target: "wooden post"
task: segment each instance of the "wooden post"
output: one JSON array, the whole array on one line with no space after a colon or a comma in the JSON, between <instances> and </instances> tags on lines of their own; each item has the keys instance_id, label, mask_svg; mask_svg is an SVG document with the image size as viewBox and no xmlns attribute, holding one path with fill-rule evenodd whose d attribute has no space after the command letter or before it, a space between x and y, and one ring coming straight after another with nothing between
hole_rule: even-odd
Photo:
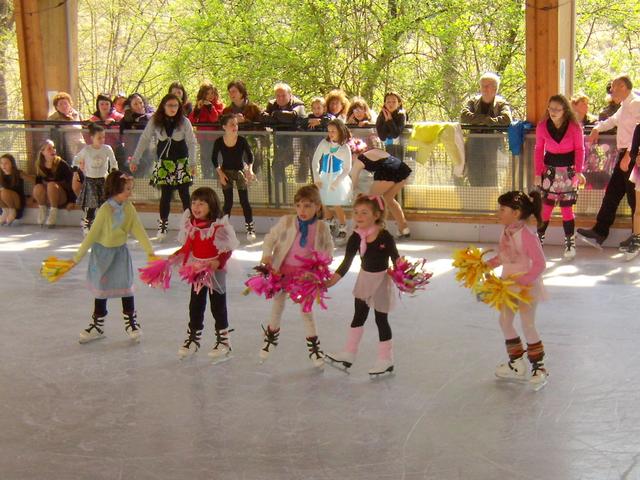
<instances>
[{"instance_id":1,"label":"wooden post","mask_svg":"<svg viewBox=\"0 0 640 480\"><path fill-rule=\"evenodd\" d=\"M64 3L57 0L14 0L24 112L24 118L30 120L42 120L47 118L50 106L49 98L54 92L65 91L76 99L78 81L77 66L77 0L68 0Z\"/></svg>"},{"instance_id":2,"label":"wooden post","mask_svg":"<svg viewBox=\"0 0 640 480\"><path fill-rule=\"evenodd\" d=\"M563 93L570 97L573 92L573 83L575 48L575 0L562 1L561 6L559 0L528 0L526 8L526 77L527 99L527 120L535 124L544 117L547 106L548 99L552 94Z\"/></svg>"}]
</instances>

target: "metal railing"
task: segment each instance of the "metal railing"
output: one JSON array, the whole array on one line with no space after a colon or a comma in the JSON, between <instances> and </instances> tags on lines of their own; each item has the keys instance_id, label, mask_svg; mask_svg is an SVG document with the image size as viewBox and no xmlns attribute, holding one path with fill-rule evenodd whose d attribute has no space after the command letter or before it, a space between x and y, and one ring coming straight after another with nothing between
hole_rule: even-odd
<instances>
[{"instance_id":1,"label":"metal railing","mask_svg":"<svg viewBox=\"0 0 640 480\"><path fill-rule=\"evenodd\" d=\"M397 143L386 147L411 167L412 173L400 199L404 209L409 212L460 214L484 214L495 211L497 196L509 190L529 190L533 184L533 153L535 138L533 132L527 133L521 155L513 155L509 150L505 129L491 133L473 133L473 129L464 128L466 167L464 176L454 176L454 163L444 144L437 144L425 158L419 157L417 148L409 145L411 130L406 130ZM258 179L249 187L249 199L255 207L287 208L291 206L295 191L302 185L311 181L311 161L316 147L327 134L320 132L280 131L240 131L248 141L254 153L254 170ZM0 153L10 153L15 156L21 169L32 172L39 145L47 138L54 140L59 154L71 164L74 155L89 141L88 132L79 125L49 122L0 122ZM615 136L601 135L599 144L588 148L585 164L586 185L579 195L575 213L583 215L596 215L605 189L615 163ZM196 134L198 142L197 152L198 164L194 187L209 186L222 193L211 162L212 143L223 133L218 130L199 130ZM143 202L156 202L159 198L159 191L147 182L155 159L155 148L153 144L145 153L134 176L137 180L133 200ZM118 129L106 129L107 142L114 150L121 169L128 170L128 158L134 153L141 130L127 130L121 135ZM373 128L352 129L353 136L365 139L376 134ZM366 192L372 177L363 171L359 189ZM623 201L618 214L629 216L631 211Z\"/></svg>"}]
</instances>

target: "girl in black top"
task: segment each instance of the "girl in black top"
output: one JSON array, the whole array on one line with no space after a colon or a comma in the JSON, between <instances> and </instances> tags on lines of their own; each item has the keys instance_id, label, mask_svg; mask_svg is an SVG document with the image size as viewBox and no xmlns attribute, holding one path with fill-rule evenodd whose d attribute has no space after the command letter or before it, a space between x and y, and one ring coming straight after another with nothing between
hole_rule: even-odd
<instances>
[{"instance_id":1,"label":"girl in black top","mask_svg":"<svg viewBox=\"0 0 640 480\"><path fill-rule=\"evenodd\" d=\"M233 184L235 183L245 219L246 232L247 240L252 241L256 238L251 206L249 202L248 191L248 181L254 180L255 176L252 169L253 153L246 139L238 135L238 120L234 114L224 114L220 121L225 134L214 142L212 157L212 162L223 190L224 200L223 211L225 215L230 215L233 204Z\"/></svg>"},{"instance_id":2,"label":"girl in black top","mask_svg":"<svg viewBox=\"0 0 640 480\"><path fill-rule=\"evenodd\" d=\"M123 118L120 122L120 137L123 148L123 156L126 162L121 162L120 156L116 154L118 161L118 169L130 173L128 161L133 155L141 134L129 132L132 130L144 130L152 115L146 99L140 93L133 93L127 98L125 103L126 107ZM148 148L142 155L136 172L135 177L139 178L146 177L155 159L155 155L152 148Z\"/></svg>"},{"instance_id":3,"label":"girl in black top","mask_svg":"<svg viewBox=\"0 0 640 480\"><path fill-rule=\"evenodd\" d=\"M370 307L373 307L380 340L377 360L369 373L375 375L393 371L392 334L388 321L388 313L393 306L394 294L393 283L387 273L390 259L393 263L400 257L393 237L384 227L385 210L383 197L379 196L368 196L360 195L354 204L353 215L355 229L347 243L345 257L342 263L327 283L328 287L333 286L347 273L355 256L359 251L361 259L361 268L353 292L355 299L355 311L344 352L327 354L328 358L349 368L354 361L363 332L363 326L369 313Z\"/></svg>"},{"instance_id":4,"label":"girl in black top","mask_svg":"<svg viewBox=\"0 0 640 480\"><path fill-rule=\"evenodd\" d=\"M15 158L10 154L5 154L0 157L0 208L2 208L2 213L0 216L0 225L10 225L17 219L22 217L25 204L24 181L19 170L18 170Z\"/></svg>"},{"instance_id":5,"label":"girl in black top","mask_svg":"<svg viewBox=\"0 0 640 480\"><path fill-rule=\"evenodd\" d=\"M76 201L76 196L72 189L73 170L61 157L57 156L53 141L47 139L40 149L36 166L36 174L35 183L32 194L39 206L38 224L43 225L46 218L46 226L50 228L54 227L57 221L58 209ZM51 207L47 217L47 206Z\"/></svg>"}]
</instances>

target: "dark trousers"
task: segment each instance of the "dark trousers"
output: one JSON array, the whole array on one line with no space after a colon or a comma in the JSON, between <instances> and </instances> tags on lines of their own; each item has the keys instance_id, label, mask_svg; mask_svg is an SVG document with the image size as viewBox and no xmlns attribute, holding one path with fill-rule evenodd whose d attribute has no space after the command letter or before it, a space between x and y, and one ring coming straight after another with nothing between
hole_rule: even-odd
<instances>
[{"instance_id":1,"label":"dark trousers","mask_svg":"<svg viewBox=\"0 0 640 480\"><path fill-rule=\"evenodd\" d=\"M174 190L177 190L182 203L183 210L186 210L190 208L190 202L189 183L176 186L166 185L161 185L160 212L160 218L163 220L167 220L170 212L170 205Z\"/></svg>"},{"instance_id":2,"label":"dark trousers","mask_svg":"<svg viewBox=\"0 0 640 480\"><path fill-rule=\"evenodd\" d=\"M253 222L252 210L251 206L249 202L248 189L238 189L238 194L244 217L247 224ZM228 188L223 188L224 204L223 209L223 213L230 216L231 210L233 206L233 188L232 186Z\"/></svg>"},{"instance_id":3,"label":"dark trousers","mask_svg":"<svg viewBox=\"0 0 640 480\"><path fill-rule=\"evenodd\" d=\"M502 139L489 136L485 137L475 136L467 138L466 147L466 163L467 177L471 186L497 186L497 157L499 148L502 143Z\"/></svg>"},{"instance_id":4,"label":"dark trousers","mask_svg":"<svg viewBox=\"0 0 640 480\"><path fill-rule=\"evenodd\" d=\"M379 335L379 339L381 342L389 340L392 338L392 334L390 326L388 322L388 314L374 310L376 324L378 328ZM350 327L354 328L363 326L365 323L370 310L370 308L365 301L355 298L355 308L354 317Z\"/></svg>"},{"instance_id":5,"label":"dark trousers","mask_svg":"<svg viewBox=\"0 0 640 480\"><path fill-rule=\"evenodd\" d=\"M100 299L96 298L94 302L94 315L97 317L105 317L107 314L107 299ZM134 296L130 296L128 297L122 297L122 310L124 314L131 314L135 312Z\"/></svg>"},{"instance_id":6,"label":"dark trousers","mask_svg":"<svg viewBox=\"0 0 640 480\"><path fill-rule=\"evenodd\" d=\"M204 314L206 309L207 293L210 301L210 309L215 321L215 330L218 331L228 329L228 323L226 299L226 294L221 294L215 291L211 291L206 287L201 289L199 293L196 293L192 286L189 308L189 328L193 331L202 330L204 326Z\"/></svg>"},{"instance_id":7,"label":"dark trousers","mask_svg":"<svg viewBox=\"0 0 640 480\"><path fill-rule=\"evenodd\" d=\"M614 223L617 209L622 199L626 193L627 200L633 214L635 211L635 184L628 180L634 166L633 161L626 172L622 171L620 164L622 158L626 152L626 149L622 149L618 154L616 164L610 179L607 185L600 209L598 213L594 230L600 235L607 237L611 226Z\"/></svg>"}]
</instances>

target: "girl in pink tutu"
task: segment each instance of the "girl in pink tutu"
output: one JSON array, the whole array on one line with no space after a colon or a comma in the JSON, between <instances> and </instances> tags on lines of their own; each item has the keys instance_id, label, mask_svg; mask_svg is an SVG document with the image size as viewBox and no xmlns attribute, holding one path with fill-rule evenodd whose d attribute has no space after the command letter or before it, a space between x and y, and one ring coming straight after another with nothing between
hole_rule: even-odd
<instances>
[{"instance_id":1,"label":"girl in pink tutu","mask_svg":"<svg viewBox=\"0 0 640 480\"><path fill-rule=\"evenodd\" d=\"M520 285L529 286L533 301L529 304L519 302L519 310L523 332L527 343L527 355L531 368L530 382L534 387L544 385L548 374L544 362L544 348L535 325L535 313L537 301L542 299L544 295L542 276L546 263L540 242L535 232L526 225L526 220L533 215L540 224L542 200L538 191L528 195L520 191L510 191L498 197L499 208L498 215L500 223L505 226L499 242L498 254L487 262L492 269L502 265L502 278L510 277ZM510 309L505 307L500 313L500 326L504 335L509 361L498 365L495 372L497 377L526 380L527 372L523 344L514 326L515 313Z\"/></svg>"},{"instance_id":2,"label":"girl in pink tutu","mask_svg":"<svg viewBox=\"0 0 640 480\"><path fill-rule=\"evenodd\" d=\"M191 295L189 307L189 321L187 337L178 352L181 359L194 354L200 347L201 336L204 325L204 316L208 295L210 302L210 309L215 321L216 342L208 355L215 360L221 360L229 356L231 352L227 313L225 276L225 266L232 253L239 244L234 231L228 221L228 217L223 216L218 197L210 187L200 187L191 194L191 209L184 212L179 240L185 244L171 256L182 256L181 276L191 283Z\"/></svg>"},{"instance_id":3,"label":"girl in pink tutu","mask_svg":"<svg viewBox=\"0 0 640 480\"><path fill-rule=\"evenodd\" d=\"M369 374L376 375L393 371L392 334L388 319L388 312L392 309L395 292L393 282L387 273L390 258L395 263L399 256L393 236L384 228L385 212L383 198L379 196L370 196L360 195L354 204L353 215L355 230L348 240L344 260L333 276L327 283L328 287L333 286L347 273L356 254L361 254L361 268L353 292L355 299L355 312L348 335L346 346L342 352L327 354L329 359L349 369L354 361L363 332L363 327L371 307L373 307L379 335L378 358Z\"/></svg>"}]
</instances>

